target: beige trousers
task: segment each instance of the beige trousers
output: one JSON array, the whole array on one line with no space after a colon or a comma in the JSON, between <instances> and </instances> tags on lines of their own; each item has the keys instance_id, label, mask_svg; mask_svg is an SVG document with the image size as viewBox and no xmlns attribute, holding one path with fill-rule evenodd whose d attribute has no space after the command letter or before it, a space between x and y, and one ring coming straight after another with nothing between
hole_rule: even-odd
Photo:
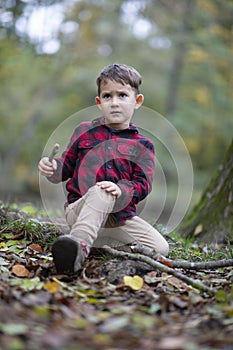
<instances>
[{"instance_id":1,"label":"beige trousers","mask_svg":"<svg viewBox=\"0 0 233 350\"><path fill-rule=\"evenodd\" d=\"M96 185L91 187L84 196L75 202L70 204L66 209L66 220L71 229L69 236L76 241L85 241L89 246L100 247L106 245L113 246L111 247L138 242L153 249L164 256L168 254L169 248L167 241L164 238L156 229L144 220L137 216L125 221L124 224L118 224L115 218L111 213L115 203L115 197L105 191Z\"/></svg>"}]
</instances>

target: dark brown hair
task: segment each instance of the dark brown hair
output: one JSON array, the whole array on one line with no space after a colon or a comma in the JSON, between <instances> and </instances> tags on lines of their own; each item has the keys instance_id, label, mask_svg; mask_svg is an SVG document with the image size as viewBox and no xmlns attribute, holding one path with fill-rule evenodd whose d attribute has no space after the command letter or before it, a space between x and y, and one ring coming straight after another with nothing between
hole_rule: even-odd
<instances>
[{"instance_id":1,"label":"dark brown hair","mask_svg":"<svg viewBox=\"0 0 233 350\"><path fill-rule=\"evenodd\" d=\"M142 79L140 74L132 67L128 66L124 64L119 64L115 63L107 66L103 68L96 80L97 85L98 89L98 95L100 95L101 85L102 82L109 80L115 81L124 85L128 84L134 89L137 94L139 93L139 87L141 83Z\"/></svg>"}]
</instances>

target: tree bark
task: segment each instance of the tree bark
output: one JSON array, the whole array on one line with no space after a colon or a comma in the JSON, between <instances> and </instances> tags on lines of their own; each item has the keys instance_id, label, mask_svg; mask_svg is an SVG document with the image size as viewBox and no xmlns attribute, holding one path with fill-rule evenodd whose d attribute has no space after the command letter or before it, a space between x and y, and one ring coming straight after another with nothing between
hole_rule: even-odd
<instances>
[{"instance_id":1,"label":"tree bark","mask_svg":"<svg viewBox=\"0 0 233 350\"><path fill-rule=\"evenodd\" d=\"M181 225L180 230L181 233L189 237L193 237L200 241L207 243L213 242L222 243L226 243L233 239L233 139L222 163L219 168L216 175L211 180L203 194L198 204L194 208Z\"/></svg>"}]
</instances>

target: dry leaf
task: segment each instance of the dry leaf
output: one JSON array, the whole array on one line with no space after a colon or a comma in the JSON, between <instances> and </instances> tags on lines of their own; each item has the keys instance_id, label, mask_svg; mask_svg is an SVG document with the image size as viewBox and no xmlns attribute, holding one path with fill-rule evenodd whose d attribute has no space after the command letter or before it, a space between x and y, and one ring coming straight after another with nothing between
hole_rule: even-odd
<instances>
[{"instance_id":1,"label":"dry leaf","mask_svg":"<svg viewBox=\"0 0 233 350\"><path fill-rule=\"evenodd\" d=\"M27 277L29 276L29 272L25 267L24 265L17 264L13 266L12 271L17 277Z\"/></svg>"},{"instance_id":2,"label":"dry leaf","mask_svg":"<svg viewBox=\"0 0 233 350\"><path fill-rule=\"evenodd\" d=\"M42 253L43 251L42 247L38 244L30 244L28 248L34 252L38 253Z\"/></svg>"},{"instance_id":3,"label":"dry leaf","mask_svg":"<svg viewBox=\"0 0 233 350\"><path fill-rule=\"evenodd\" d=\"M203 230L203 226L204 225L200 224L198 225L197 225L194 232L194 236L196 236L200 234Z\"/></svg>"},{"instance_id":4,"label":"dry leaf","mask_svg":"<svg viewBox=\"0 0 233 350\"><path fill-rule=\"evenodd\" d=\"M129 276L124 276L123 280L125 285L130 287L134 290L136 291L141 289L143 287L143 283L144 283L142 278L136 275L136 276L133 277Z\"/></svg>"},{"instance_id":5,"label":"dry leaf","mask_svg":"<svg viewBox=\"0 0 233 350\"><path fill-rule=\"evenodd\" d=\"M169 261L165 259L164 260L162 256L158 256L157 261L163 264L164 265L169 266L167 267L172 267L172 263Z\"/></svg>"},{"instance_id":6,"label":"dry leaf","mask_svg":"<svg viewBox=\"0 0 233 350\"><path fill-rule=\"evenodd\" d=\"M55 281L51 282L49 282L43 285L45 286L43 286L49 293L53 294L58 292L61 288L59 284L60 283L58 283Z\"/></svg>"},{"instance_id":7,"label":"dry leaf","mask_svg":"<svg viewBox=\"0 0 233 350\"><path fill-rule=\"evenodd\" d=\"M159 349L164 350L174 350L179 349L181 350L186 348L187 344L190 344L191 341L185 337L183 336L169 336L160 340L159 345Z\"/></svg>"},{"instance_id":8,"label":"dry leaf","mask_svg":"<svg viewBox=\"0 0 233 350\"><path fill-rule=\"evenodd\" d=\"M173 276L169 277L167 280L168 283L180 290L184 290L188 291L192 288L189 286L184 282L177 278Z\"/></svg>"}]
</instances>

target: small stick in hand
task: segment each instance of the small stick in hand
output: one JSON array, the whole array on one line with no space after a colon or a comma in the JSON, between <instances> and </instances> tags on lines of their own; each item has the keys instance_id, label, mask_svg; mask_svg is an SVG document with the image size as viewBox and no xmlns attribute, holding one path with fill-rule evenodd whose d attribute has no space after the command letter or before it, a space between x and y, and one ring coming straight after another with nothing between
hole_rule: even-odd
<instances>
[{"instance_id":1,"label":"small stick in hand","mask_svg":"<svg viewBox=\"0 0 233 350\"><path fill-rule=\"evenodd\" d=\"M53 157L54 158L58 151L60 147L61 146L57 143L56 143L53 148L51 154L49 156L49 160L52 164Z\"/></svg>"}]
</instances>

